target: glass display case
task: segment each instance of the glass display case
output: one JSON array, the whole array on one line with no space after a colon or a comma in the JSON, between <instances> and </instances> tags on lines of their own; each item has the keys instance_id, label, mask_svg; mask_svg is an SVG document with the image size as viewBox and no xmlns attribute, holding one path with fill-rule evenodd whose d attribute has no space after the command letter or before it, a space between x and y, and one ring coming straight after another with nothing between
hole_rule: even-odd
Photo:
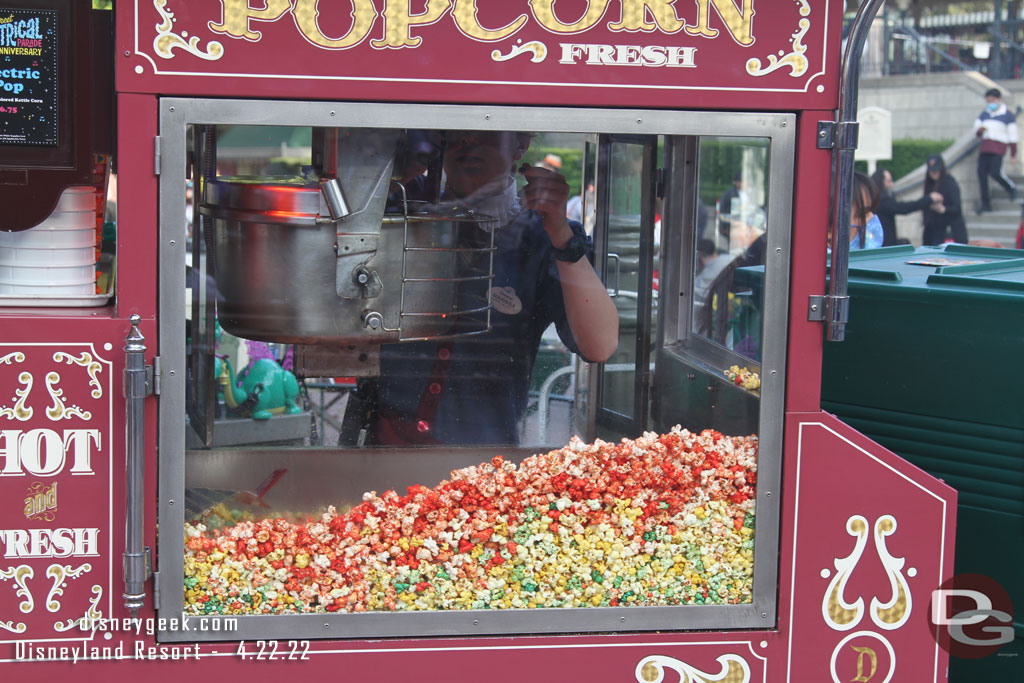
<instances>
[{"instance_id":1,"label":"glass display case","mask_svg":"<svg viewBox=\"0 0 1024 683\"><path fill-rule=\"evenodd\" d=\"M232 638L315 638L768 627L775 623L793 156L793 115L769 114L163 99L161 109L160 238L160 356L185 359L186 375L160 377L159 613L206 623L228 614L240 620ZM752 289L733 277L739 267L763 265L765 286ZM166 640L225 638L224 633L197 629L162 633Z\"/></svg>"}]
</instances>

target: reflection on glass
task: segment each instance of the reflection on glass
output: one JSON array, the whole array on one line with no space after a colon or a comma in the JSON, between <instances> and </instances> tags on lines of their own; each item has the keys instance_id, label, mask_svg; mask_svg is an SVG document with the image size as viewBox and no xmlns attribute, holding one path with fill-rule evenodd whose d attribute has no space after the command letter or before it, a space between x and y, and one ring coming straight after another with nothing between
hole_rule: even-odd
<instances>
[{"instance_id":1,"label":"reflection on glass","mask_svg":"<svg viewBox=\"0 0 1024 683\"><path fill-rule=\"evenodd\" d=\"M210 364L196 363L188 401L212 392L210 435L186 424L184 606L187 614L254 614L748 604L752 599L758 429L747 405L735 404L733 423L716 416L731 400L703 388L686 399L684 385L662 387L650 420L660 434L644 433L647 423L611 443L573 440L574 393L577 340L568 328L541 206L537 186L560 175L570 189L559 199L578 234L604 226L617 284L618 348L605 365L603 381L579 395L631 420L648 367L638 368L638 319L657 321L654 305L638 311L653 263L682 267L641 246L641 230L653 226L651 183L644 183L644 144L610 143L605 216L597 214L597 177L584 174L582 138L510 131L337 129L233 126L216 130L216 148L199 155L213 165L206 174L195 168L195 209L203 218L191 247L204 252L188 282L212 295L196 297L189 319L195 324L217 316L212 340L186 326L192 354L210 353ZM685 259L710 257L689 285L705 300L700 335L740 360L746 342L730 304L754 291L740 289L738 256L750 252L765 224L750 218L747 233L729 223L729 246L723 249L715 233L697 235ZM766 146L755 140L739 143L746 199L728 204L743 216L765 214ZM657 360L658 376L683 382L692 372ZM684 189L709 207L702 145L699 186ZM326 196L339 188L342 220L327 221ZM706 220L711 231L732 213ZM711 139L708 150L734 144ZM711 274L729 271L728 284ZM577 214L567 199L581 197Z\"/></svg>"},{"instance_id":2,"label":"reflection on glass","mask_svg":"<svg viewBox=\"0 0 1024 683\"><path fill-rule=\"evenodd\" d=\"M638 321L638 298L640 283L640 241L643 228L643 176L644 146L637 144L613 142L609 144L608 201L608 232L609 278L615 282L616 294L613 300L619 315L619 344L615 355L604 368L602 406L616 414L634 418L634 399L636 376Z\"/></svg>"},{"instance_id":3,"label":"reflection on glass","mask_svg":"<svg viewBox=\"0 0 1024 683\"><path fill-rule=\"evenodd\" d=\"M198 287L210 284L217 294L191 314L199 322L215 311L219 325L215 344L198 343L192 351L217 355L216 375L196 378L197 386L217 385L220 429L208 446L298 443L311 446L458 443L545 444L566 442L571 435L571 401L576 347L546 226L550 213L584 233L583 222L593 223L593 178L584 186L582 136L492 131L445 131L362 129L315 129L281 126L221 126L203 158L216 160L200 202L211 253ZM334 225L321 210L331 188L347 215ZM281 414L264 428L245 434L239 425ZM569 193L553 197L564 208L552 212L548 197L563 179ZM283 371L285 395L263 380ZM296 397L290 373L304 379ZM590 274L602 297L608 298L595 272Z\"/></svg>"},{"instance_id":4,"label":"reflection on glass","mask_svg":"<svg viewBox=\"0 0 1024 683\"><path fill-rule=\"evenodd\" d=\"M705 137L700 139L698 175L699 195L698 207L716 206L716 232L707 230L707 222L697 222L703 229L694 232L694 246L692 332L755 362L761 358L761 315L763 294L751 270L764 266L767 240L768 144L762 139L724 138ZM739 385L753 389L757 371L738 362L736 375L743 375Z\"/></svg>"}]
</instances>

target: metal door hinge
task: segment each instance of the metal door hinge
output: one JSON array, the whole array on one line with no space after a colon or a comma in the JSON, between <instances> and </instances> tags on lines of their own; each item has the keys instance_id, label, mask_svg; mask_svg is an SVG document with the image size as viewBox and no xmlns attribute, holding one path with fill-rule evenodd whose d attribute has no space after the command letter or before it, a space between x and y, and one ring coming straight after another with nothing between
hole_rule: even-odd
<instances>
[{"instance_id":1,"label":"metal door hinge","mask_svg":"<svg viewBox=\"0 0 1024 683\"><path fill-rule=\"evenodd\" d=\"M159 611L161 607L160 600L160 588L159 571L152 571L153 587L153 604L155 609Z\"/></svg>"},{"instance_id":2,"label":"metal door hinge","mask_svg":"<svg viewBox=\"0 0 1024 683\"><path fill-rule=\"evenodd\" d=\"M817 126L816 148L821 149L856 149L859 136L859 124L855 121L845 121L837 123L833 121L818 121Z\"/></svg>"},{"instance_id":3,"label":"metal door hinge","mask_svg":"<svg viewBox=\"0 0 1024 683\"><path fill-rule=\"evenodd\" d=\"M149 383L152 388L151 394L160 395L161 365L161 358L157 356L153 358L153 366L147 366L147 378L152 380Z\"/></svg>"},{"instance_id":4,"label":"metal door hinge","mask_svg":"<svg viewBox=\"0 0 1024 683\"><path fill-rule=\"evenodd\" d=\"M810 295L807 321L847 324L849 316L849 296L842 296Z\"/></svg>"},{"instance_id":5,"label":"metal door hinge","mask_svg":"<svg viewBox=\"0 0 1024 683\"><path fill-rule=\"evenodd\" d=\"M124 392L125 398L131 398L142 399L159 392L155 390L155 384L158 376L155 371L153 365L146 365L138 370L130 370L126 367L123 371Z\"/></svg>"},{"instance_id":6,"label":"metal door hinge","mask_svg":"<svg viewBox=\"0 0 1024 683\"><path fill-rule=\"evenodd\" d=\"M161 174L161 136L155 136L154 141L154 174L158 176Z\"/></svg>"},{"instance_id":7,"label":"metal door hinge","mask_svg":"<svg viewBox=\"0 0 1024 683\"><path fill-rule=\"evenodd\" d=\"M659 198L663 199L665 195L665 183L666 173L664 168L657 168L654 175L655 191L655 195Z\"/></svg>"}]
</instances>

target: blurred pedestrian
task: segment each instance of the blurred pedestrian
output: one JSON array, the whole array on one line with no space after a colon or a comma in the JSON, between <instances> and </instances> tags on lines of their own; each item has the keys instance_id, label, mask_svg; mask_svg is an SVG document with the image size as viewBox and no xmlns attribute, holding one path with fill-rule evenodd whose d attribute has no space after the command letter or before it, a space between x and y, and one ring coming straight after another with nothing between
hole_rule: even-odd
<instances>
[{"instance_id":1,"label":"blurred pedestrian","mask_svg":"<svg viewBox=\"0 0 1024 683\"><path fill-rule=\"evenodd\" d=\"M730 234L732 230L732 223L741 216L745 206L748 202L746 194L743 190L742 173L738 171L734 174L732 185L725 190L718 203L720 245L720 249L726 251L730 249Z\"/></svg>"},{"instance_id":2,"label":"blurred pedestrian","mask_svg":"<svg viewBox=\"0 0 1024 683\"><path fill-rule=\"evenodd\" d=\"M879 196L878 189L869 177L856 171L853 177L853 185L850 221L850 250L878 248L882 246L883 232L880 221L875 212Z\"/></svg>"},{"instance_id":3,"label":"blurred pedestrian","mask_svg":"<svg viewBox=\"0 0 1024 683\"><path fill-rule=\"evenodd\" d=\"M881 246L892 246L898 244L895 220L895 215L904 215L927 209L932 204L942 202L942 196L936 192L929 195L924 195L917 199L903 202L897 200L893 192L894 182L889 169L878 168L871 177L879 192L879 200L875 210L881 224L883 232L883 238Z\"/></svg>"},{"instance_id":4,"label":"blurred pedestrian","mask_svg":"<svg viewBox=\"0 0 1024 683\"><path fill-rule=\"evenodd\" d=\"M964 245L968 243L967 231L961 208L961 195L958 183L947 171L944 161L940 155L933 155L928 158L926 175L924 187L926 196L936 192L942 196L942 202L931 205L925 212L924 229L922 239L922 245L938 245L950 240Z\"/></svg>"},{"instance_id":5,"label":"blurred pedestrian","mask_svg":"<svg viewBox=\"0 0 1024 683\"><path fill-rule=\"evenodd\" d=\"M1000 89L992 88L985 92L986 106L974 123L974 134L981 139L977 164L977 171L980 188L980 203L978 213L992 210L988 182L989 175L1006 190L1011 200L1017 199L1016 184L1002 171L1002 161L1008 147L1010 151L1011 162L1015 162L1017 154L1018 132L1014 114L1009 111L1001 99Z\"/></svg>"},{"instance_id":6,"label":"blurred pedestrian","mask_svg":"<svg viewBox=\"0 0 1024 683\"><path fill-rule=\"evenodd\" d=\"M548 153L541 161L537 163L537 166L559 173L562 166L562 158L556 154Z\"/></svg>"}]
</instances>

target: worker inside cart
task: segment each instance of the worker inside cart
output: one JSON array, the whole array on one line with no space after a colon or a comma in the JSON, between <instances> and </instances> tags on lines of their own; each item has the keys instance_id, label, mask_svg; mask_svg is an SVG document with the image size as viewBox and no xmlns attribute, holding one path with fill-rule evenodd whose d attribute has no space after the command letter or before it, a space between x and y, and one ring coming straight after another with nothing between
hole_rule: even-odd
<instances>
[{"instance_id":1,"label":"worker inside cart","mask_svg":"<svg viewBox=\"0 0 1024 683\"><path fill-rule=\"evenodd\" d=\"M495 248L489 333L437 341L409 342L382 346L379 378L361 383L352 413L360 429L367 442L382 445L473 444L517 444L520 424L527 407L529 385L542 333L553 323L566 347L591 362L603 362L611 356L618 343L618 313L591 263L591 245L581 225L565 218L570 186L558 171L537 166L517 166L531 143L530 134L499 131L449 131L444 134L444 201L456 201L495 220L460 227L460 244L488 245L494 229ZM518 192L515 172L521 172L526 185ZM413 195L418 182L407 183L408 195Z\"/></svg>"}]
</instances>

